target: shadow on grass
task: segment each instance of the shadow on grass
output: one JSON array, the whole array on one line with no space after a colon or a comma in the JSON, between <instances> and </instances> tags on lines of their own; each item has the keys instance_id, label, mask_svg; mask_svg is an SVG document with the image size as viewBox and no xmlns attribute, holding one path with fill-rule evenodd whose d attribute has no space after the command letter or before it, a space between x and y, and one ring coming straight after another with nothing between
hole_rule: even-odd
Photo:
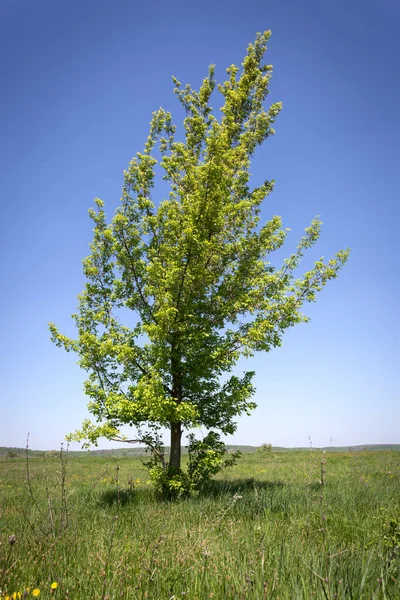
<instances>
[{"instance_id":1,"label":"shadow on grass","mask_svg":"<svg viewBox=\"0 0 400 600\"><path fill-rule=\"evenodd\" d=\"M320 493L322 485L318 482L312 483L305 486L288 482L278 481L263 481L253 478L244 478L232 480L213 480L206 484L200 492L200 496L208 496L231 495L249 492L268 492L273 493L283 489L290 490L302 489Z\"/></svg>"},{"instance_id":2,"label":"shadow on grass","mask_svg":"<svg viewBox=\"0 0 400 600\"><path fill-rule=\"evenodd\" d=\"M129 503L135 502L135 491L130 489L123 490L108 489L100 493L98 497L98 503L104 507L108 506L109 507L117 505L123 506Z\"/></svg>"},{"instance_id":3,"label":"shadow on grass","mask_svg":"<svg viewBox=\"0 0 400 600\"><path fill-rule=\"evenodd\" d=\"M274 491L286 487L289 485L281 481L261 481L254 478L241 478L243 479L227 480L213 480L204 486L200 493L201 496L216 496L229 494L230 495L239 494L248 491L261 490Z\"/></svg>"},{"instance_id":4,"label":"shadow on grass","mask_svg":"<svg viewBox=\"0 0 400 600\"><path fill-rule=\"evenodd\" d=\"M287 493L297 488L289 483L281 481L261 481L254 478L243 478L233 480L213 480L204 485L199 492L198 496L191 496L190 501L196 502L196 497L200 499L209 497L214 498L221 498L225 496L233 497L236 495L240 496L244 495L249 499L260 493L262 499L282 496L279 492ZM96 500L97 504L103 507L110 507L131 505L152 502L159 503L180 502L185 500L185 498L165 498L155 495L153 488L148 488L144 489L139 487L117 490L116 488L104 490L96 494ZM307 486L310 491L316 492L320 493L320 484L316 483Z\"/></svg>"},{"instance_id":5,"label":"shadow on grass","mask_svg":"<svg viewBox=\"0 0 400 600\"><path fill-rule=\"evenodd\" d=\"M144 502L148 502L149 498L152 497L152 490L140 488L132 488L118 490L114 488L105 490L97 494L96 503L102 507L108 507L125 506L129 504L138 504Z\"/></svg>"}]
</instances>

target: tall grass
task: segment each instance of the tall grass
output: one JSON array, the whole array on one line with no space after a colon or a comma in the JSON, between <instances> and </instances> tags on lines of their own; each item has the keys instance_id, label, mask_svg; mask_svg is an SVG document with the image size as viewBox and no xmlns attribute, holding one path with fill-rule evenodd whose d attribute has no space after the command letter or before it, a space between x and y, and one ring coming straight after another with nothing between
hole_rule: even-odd
<instances>
[{"instance_id":1,"label":"tall grass","mask_svg":"<svg viewBox=\"0 0 400 600\"><path fill-rule=\"evenodd\" d=\"M0 463L0 598L29 589L40 589L40 598L93 599L273 599L361 599L400 598L400 454L395 452L321 453L305 452L245 454L237 466L212 483L199 496L175 502L163 502L155 498L139 458L70 457L67 472L57 457L34 458L29 461L29 487L27 483L26 464L22 458L3 458ZM57 590L49 588L52 583L58 583Z\"/></svg>"}]
</instances>

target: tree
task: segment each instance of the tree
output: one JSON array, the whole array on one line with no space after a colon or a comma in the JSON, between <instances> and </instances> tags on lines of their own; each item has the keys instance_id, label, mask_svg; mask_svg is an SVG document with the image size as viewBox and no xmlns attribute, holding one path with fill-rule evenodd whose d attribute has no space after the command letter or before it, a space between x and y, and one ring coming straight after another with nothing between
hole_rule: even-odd
<instances>
[{"instance_id":1,"label":"tree","mask_svg":"<svg viewBox=\"0 0 400 600\"><path fill-rule=\"evenodd\" d=\"M272 444L268 443L263 443L261 447L257 450L260 452L264 454L268 454L268 455L272 453Z\"/></svg>"},{"instance_id":2,"label":"tree","mask_svg":"<svg viewBox=\"0 0 400 600\"><path fill-rule=\"evenodd\" d=\"M202 426L211 431L210 449L219 441L217 432L234 433L236 416L253 410L252 372L222 377L231 372L240 356L250 357L256 352L269 350L281 344L282 334L288 328L307 319L301 311L302 304L315 300L318 292L335 276L348 257L348 251L340 251L327 263L321 259L302 277L295 275L305 251L318 240L322 223L314 218L295 250L279 269L271 265L268 257L282 246L288 233L278 215L260 224L260 204L274 188L274 180L250 189L250 160L258 146L274 133L272 126L281 109L281 102L264 109L273 67L262 63L270 32L257 35L254 43L249 45L241 69L234 65L227 68L228 79L217 87L223 99L222 118L215 117L209 102L216 85L212 64L198 92L174 78L175 93L184 110L184 142L177 137L171 114L161 108L153 114L144 151L135 155L125 172L121 205L109 224L100 198L89 212L95 226L90 255L83 262L87 281L76 313L77 340L64 336L50 323L53 342L78 353L80 366L90 374L84 386L96 423L86 422L72 438L96 443L100 435L115 440L123 439L118 429L125 423L139 428L136 438L151 448L160 468L178 473L181 467L181 431ZM152 198L158 170L170 185L169 197L156 203ZM161 427L170 429L170 457L166 461L159 435ZM207 454L202 445L202 458Z\"/></svg>"}]
</instances>

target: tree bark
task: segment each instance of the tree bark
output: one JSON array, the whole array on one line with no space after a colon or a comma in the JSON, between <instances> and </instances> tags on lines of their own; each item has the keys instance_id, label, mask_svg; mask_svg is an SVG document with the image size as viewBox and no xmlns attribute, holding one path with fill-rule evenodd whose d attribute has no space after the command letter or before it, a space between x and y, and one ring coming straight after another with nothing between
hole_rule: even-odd
<instances>
[{"instance_id":1,"label":"tree bark","mask_svg":"<svg viewBox=\"0 0 400 600\"><path fill-rule=\"evenodd\" d=\"M172 385L172 396L176 404L180 404L182 396L182 378L179 346L175 335L171 345L171 363ZM181 447L182 425L180 421L170 423L171 431L170 453L169 466L177 469L181 469Z\"/></svg>"},{"instance_id":2,"label":"tree bark","mask_svg":"<svg viewBox=\"0 0 400 600\"><path fill-rule=\"evenodd\" d=\"M182 429L181 422L171 423L171 433L170 456L169 465L180 470L181 466L181 441Z\"/></svg>"}]
</instances>

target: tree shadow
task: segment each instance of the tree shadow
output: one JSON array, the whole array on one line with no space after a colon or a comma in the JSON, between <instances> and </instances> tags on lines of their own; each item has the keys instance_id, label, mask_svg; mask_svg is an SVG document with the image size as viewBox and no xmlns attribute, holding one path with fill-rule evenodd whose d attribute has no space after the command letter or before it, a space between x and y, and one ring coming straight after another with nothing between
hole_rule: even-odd
<instances>
[{"instance_id":1,"label":"tree shadow","mask_svg":"<svg viewBox=\"0 0 400 600\"><path fill-rule=\"evenodd\" d=\"M124 506L128 504L138 503L138 495L135 489L127 488L129 489L110 489L100 492L97 498L97 503L102 507L107 507Z\"/></svg>"},{"instance_id":2,"label":"tree shadow","mask_svg":"<svg viewBox=\"0 0 400 600\"><path fill-rule=\"evenodd\" d=\"M242 479L228 480L213 480L204 485L200 492L200 496L212 496L233 495L255 490L260 491L274 491L288 486L288 484L281 481L261 481L254 478L240 478Z\"/></svg>"},{"instance_id":3,"label":"tree shadow","mask_svg":"<svg viewBox=\"0 0 400 600\"><path fill-rule=\"evenodd\" d=\"M278 492L286 489L288 492L293 489L293 484L281 481L261 481L253 477L248 478L228 479L222 479L212 480L206 483L199 491L198 495L185 497L171 498L155 494L153 488L148 489L129 487L131 488L119 489L115 488L102 491L96 494L96 503L103 508L108 507L114 507L139 504L151 502L160 503L173 503L188 500L196 502L196 498L223 498L228 496L230 498L246 496L248 502L264 505L266 500L273 503L278 501L283 496ZM319 483L311 483L306 486L310 492L320 492L321 487Z\"/></svg>"}]
</instances>

